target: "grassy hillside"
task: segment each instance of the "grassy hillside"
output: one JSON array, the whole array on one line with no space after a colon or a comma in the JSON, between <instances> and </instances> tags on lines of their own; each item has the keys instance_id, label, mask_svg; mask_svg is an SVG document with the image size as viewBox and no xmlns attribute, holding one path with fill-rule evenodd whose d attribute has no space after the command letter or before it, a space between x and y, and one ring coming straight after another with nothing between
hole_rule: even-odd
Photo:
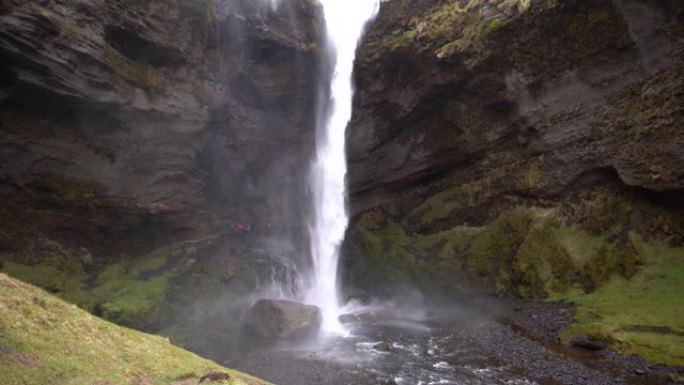
<instances>
[{"instance_id":1,"label":"grassy hillside","mask_svg":"<svg viewBox=\"0 0 684 385\"><path fill-rule=\"evenodd\" d=\"M235 385L257 385L266 383L253 377L225 368L172 345L165 338L149 335L118 326L93 316L73 305L68 304L35 287L0 274L0 376L4 385L38 385L42 384L65 385L196 385L201 377L212 372L228 373L231 379L220 383Z\"/></svg>"}]
</instances>

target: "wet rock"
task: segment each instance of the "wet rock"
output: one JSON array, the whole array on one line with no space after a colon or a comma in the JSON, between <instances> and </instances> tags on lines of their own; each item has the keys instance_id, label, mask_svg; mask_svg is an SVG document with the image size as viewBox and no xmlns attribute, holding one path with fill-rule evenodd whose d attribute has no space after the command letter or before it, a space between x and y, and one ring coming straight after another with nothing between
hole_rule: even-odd
<instances>
[{"instance_id":1,"label":"wet rock","mask_svg":"<svg viewBox=\"0 0 684 385\"><path fill-rule=\"evenodd\" d=\"M374 350L382 352L388 352L392 349L391 348L388 342L383 341L374 345L373 348Z\"/></svg>"},{"instance_id":2,"label":"wet rock","mask_svg":"<svg viewBox=\"0 0 684 385\"><path fill-rule=\"evenodd\" d=\"M381 378L379 379L378 380L378 384L381 385L397 385L397 382L392 378Z\"/></svg>"},{"instance_id":3,"label":"wet rock","mask_svg":"<svg viewBox=\"0 0 684 385\"><path fill-rule=\"evenodd\" d=\"M264 1L242 0L137 1L133 0L91 1L0 0L0 202L0 248L2 261L25 264L27 275L35 276L46 260L60 273L39 283L44 289L63 292L79 287L82 272L88 275L86 286L95 285L95 276L107 266L125 260L133 264L150 249L192 239L201 232L200 252L213 255L198 264L193 252L168 255L167 265L145 272L144 281L157 276L180 275L173 285L161 285L166 292L153 296L110 317L129 326L158 330L162 326L145 311L138 311L138 305L165 312L164 327L172 330L177 342L207 356L220 357L244 309L233 302L200 317L194 316L197 303L225 292L238 297L256 288L260 279L271 271L273 255L290 263L290 256L260 246L259 268L252 268L257 258L248 259L248 236L226 237L227 231L237 220L261 231L249 233L251 239L262 236L261 229L268 229L281 244L293 245L308 230L298 226L310 202L300 191L308 174L316 121L315 104L322 74L319 42L324 38L323 9L317 2L290 0L275 12L264 12ZM120 301L116 294L104 299L78 297L82 304L102 316L107 301ZM204 262L212 266L201 273L202 283L193 278ZM15 215L40 207L40 215ZM241 275L238 265L251 272Z\"/></svg>"},{"instance_id":4,"label":"wet rock","mask_svg":"<svg viewBox=\"0 0 684 385\"><path fill-rule=\"evenodd\" d=\"M279 221L267 207L282 206L299 213L304 207L299 191L309 160L310 139L314 135L315 117L309 106L314 103L318 81L318 42L323 22L319 6L300 0L264 16L260 2L243 0L229 1L138 2L129 0L60 2L33 0L0 0L0 75L1 165L0 199L10 212L20 212L26 207L48 207L38 220L21 219L13 222L14 232L2 236L0 248L19 244L25 238L57 231L72 244L87 246L100 266L103 259L128 253L139 243L165 243L169 227L190 232L207 226L209 216L237 217L237 210L248 213L251 223L258 225ZM8 214L0 211L0 221L10 221ZM104 228L126 233L120 238ZM294 214L283 213L291 221L296 222ZM36 189L40 194L19 194ZM266 51L283 53L265 57ZM238 133L227 127L242 126ZM31 189L6 188L31 185Z\"/></svg>"},{"instance_id":5,"label":"wet rock","mask_svg":"<svg viewBox=\"0 0 684 385\"><path fill-rule=\"evenodd\" d=\"M291 301L266 299L257 302L248 312L245 317L244 322L245 326L257 335L264 338L271 339L281 339L295 335L314 331L318 329L322 320L320 309L316 306L308 305Z\"/></svg>"},{"instance_id":6,"label":"wet rock","mask_svg":"<svg viewBox=\"0 0 684 385\"><path fill-rule=\"evenodd\" d=\"M566 345L571 346L597 351L603 350L607 347L604 341L599 340L593 337L589 336L585 334L574 334L569 336L562 339L561 342Z\"/></svg>"},{"instance_id":7,"label":"wet rock","mask_svg":"<svg viewBox=\"0 0 684 385\"><path fill-rule=\"evenodd\" d=\"M368 293L361 289L356 287L351 286L344 289L345 293L344 294L344 302L347 303L355 302L365 306L370 305L372 301L372 297Z\"/></svg>"},{"instance_id":8,"label":"wet rock","mask_svg":"<svg viewBox=\"0 0 684 385\"><path fill-rule=\"evenodd\" d=\"M354 313L344 314L338 317L340 322L344 324L353 323L373 323L386 321L392 319L393 316L391 312L383 310L379 310L375 311L371 311Z\"/></svg>"},{"instance_id":9,"label":"wet rock","mask_svg":"<svg viewBox=\"0 0 684 385\"><path fill-rule=\"evenodd\" d=\"M338 320L343 324L347 324L359 322L359 317L355 314L343 314L338 317Z\"/></svg>"}]
</instances>

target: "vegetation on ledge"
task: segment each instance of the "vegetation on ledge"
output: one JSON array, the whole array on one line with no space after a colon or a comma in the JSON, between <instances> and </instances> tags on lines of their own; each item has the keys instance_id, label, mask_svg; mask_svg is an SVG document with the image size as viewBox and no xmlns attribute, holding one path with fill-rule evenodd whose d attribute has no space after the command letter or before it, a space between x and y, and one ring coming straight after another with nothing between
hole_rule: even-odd
<instances>
[{"instance_id":1,"label":"vegetation on ledge","mask_svg":"<svg viewBox=\"0 0 684 385\"><path fill-rule=\"evenodd\" d=\"M40 255L40 263L24 264L7 260L2 270L11 276L43 288L55 294L64 300L77 305L83 309L116 323L145 329L149 325L154 323L158 312L162 306L171 280L185 272L196 261L198 249L213 238L182 242L164 247L144 255L112 264L95 273L87 273L89 253L83 256L72 255L63 250L62 255Z\"/></svg>"},{"instance_id":2,"label":"vegetation on ledge","mask_svg":"<svg viewBox=\"0 0 684 385\"><path fill-rule=\"evenodd\" d=\"M415 211L397 209L398 205L378 207L358 217L350 233L351 254L362 255L363 273L353 283L371 291L384 290L390 294L399 286L414 285L426 291L458 296L475 292L568 302L577 305L577 323L562 333L566 335L581 333L606 341L611 348L625 354L638 354L653 362L684 366L684 296L684 246L676 235L682 225L676 212L664 212L628 195L622 196L609 189L598 188L591 192L581 193L581 199L573 203L567 202L555 207L514 206L503 210L499 217L480 225L443 225L435 232L417 232L415 228L431 228L429 218L442 222L449 218L442 215L454 208L446 192L437 192ZM430 206L434 203L449 206L448 210ZM453 204L472 205L462 198Z\"/></svg>"},{"instance_id":3,"label":"vegetation on ledge","mask_svg":"<svg viewBox=\"0 0 684 385\"><path fill-rule=\"evenodd\" d=\"M254 385L266 383L253 377L228 369L171 345L167 339L142 333L114 325L91 315L48 294L37 288L0 274L0 376L4 385L43 384L88 384L111 385L117 384L176 385L196 384L202 376L214 371L228 373L232 379L221 383L235 385Z\"/></svg>"},{"instance_id":4,"label":"vegetation on ledge","mask_svg":"<svg viewBox=\"0 0 684 385\"><path fill-rule=\"evenodd\" d=\"M394 29L383 39L382 46L394 50L405 48L432 49L438 57L446 56L471 49L480 52L483 48L483 41L488 34L504 27L513 19L528 12L531 5L530 0L495 0L487 3L482 1L456 2L444 2L439 5L416 10L415 5L407 3L397 6L397 16L390 19L395 20L402 20L403 29ZM412 12L408 12L401 7L410 7ZM485 8L489 9L489 15L485 16Z\"/></svg>"}]
</instances>

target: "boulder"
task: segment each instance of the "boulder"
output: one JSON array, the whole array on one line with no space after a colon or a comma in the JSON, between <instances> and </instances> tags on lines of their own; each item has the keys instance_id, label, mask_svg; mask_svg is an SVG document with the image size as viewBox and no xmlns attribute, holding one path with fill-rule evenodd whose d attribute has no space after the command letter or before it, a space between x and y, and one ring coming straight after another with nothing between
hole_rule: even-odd
<instances>
[{"instance_id":1,"label":"boulder","mask_svg":"<svg viewBox=\"0 0 684 385\"><path fill-rule=\"evenodd\" d=\"M582 348L590 350L598 351L606 349L606 345L605 342L588 335L584 334L573 334L569 336L564 338L560 341L565 345Z\"/></svg>"},{"instance_id":2,"label":"boulder","mask_svg":"<svg viewBox=\"0 0 684 385\"><path fill-rule=\"evenodd\" d=\"M387 321L393 318L393 314L389 311L383 310L376 310L374 311L369 311L353 313L343 314L338 317L339 321L343 324L356 323L362 323L366 324Z\"/></svg>"},{"instance_id":3,"label":"boulder","mask_svg":"<svg viewBox=\"0 0 684 385\"><path fill-rule=\"evenodd\" d=\"M378 380L377 380L379 385L397 385L397 383L393 378L389 377L390 378L378 378Z\"/></svg>"},{"instance_id":4,"label":"boulder","mask_svg":"<svg viewBox=\"0 0 684 385\"><path fill-rule=\"evenodd\" d=\"M384 352L389 352L391 349L390 344L384 341L381 341L373 346L373 349L377 351Z\"/></svg>"},{"instance_id":5,"label":"boulder","mask_svg":"<svg viewBox=\"0 0 684 385\"><path fill-rule=\"evenodd\" d=\"M356 314L350 313L348 314L343 314L338 317L339 322L343 324L347 324L360 322L359 318ZM2 266L1 263L2 263L0 260L0 267Z\"/></svg>"},{"instance_id":6,"label":"boulder","mask_svg":"<svg viewBox=\"0 0 684 385\"><path fill-rule=\"evenodd\" d=\"M284 300L264 299L257 302L247 313L244 319L244 323L246 327L258 336L269 339L279 339L314 331L318 329L322 320L321 312L318 307L291 301Z\"/></svg>"}]
</instances>

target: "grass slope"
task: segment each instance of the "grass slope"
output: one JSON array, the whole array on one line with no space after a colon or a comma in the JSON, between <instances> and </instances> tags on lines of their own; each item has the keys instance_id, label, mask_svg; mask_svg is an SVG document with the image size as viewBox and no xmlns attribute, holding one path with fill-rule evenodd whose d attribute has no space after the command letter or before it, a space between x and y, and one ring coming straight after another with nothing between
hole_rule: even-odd
<instances>
[{"instance_id":1,"label":"grass slope","mask_svg":"<svg viewBox=\"0 0 684 385\"><path fill-rule=\"evenodd\" d=\"M167 339L120 327L98 318L35 287L0 273L0 378L3 385L45 384L58 385L185 385L196 384L204 374L214 371L229 373L232 378L222 384L241 385L257 385L266 383L253 377L225 368L172 345Z\"/></svg>"}]
</instances>

